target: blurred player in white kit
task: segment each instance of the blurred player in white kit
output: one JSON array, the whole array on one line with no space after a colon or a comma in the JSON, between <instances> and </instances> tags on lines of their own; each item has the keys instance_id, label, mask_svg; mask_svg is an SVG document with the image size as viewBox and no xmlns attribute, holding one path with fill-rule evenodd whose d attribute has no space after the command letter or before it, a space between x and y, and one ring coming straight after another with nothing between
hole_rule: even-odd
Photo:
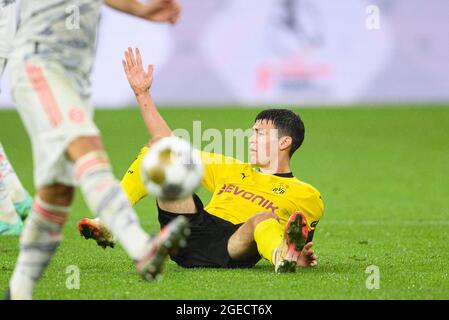
<instances>
[{"instance_id":1,"label":"blurred player in white kit","mask_svg":"<svg viewBox=\"0 0 449 320\"><path fill-rule=\"evenodd\" d=\"M2 144L0 142L0 236L15 236L20 235L23 227L23 222L27 217L31 208L32 199L21 183L6 154ZM0 77L4 71L14 35L16 27L16 7L15 0L0 0Z\"/></svg>"},{"instance_id":2,"label":"blurred player in white kit","mask_svg":"<svg viewBox=\"0 0 449 320\"><path fill-rule=\"evenodd\" d=\"M90 75L95 55L97 30L103 0L20 0L20 21L10 58L12 96L32 142L34 166L34 180L37 191L30 215L25 224L20 243L20 252L7 295L10 299L31 299L34 287L61 241L63 227L68 217L74 193L74 186L79 185L86 203L94 214L106 223L135 264L137 271L146 279L157 277L170 250L174 249L185 237L187 222L183 219L175 221L156 237L149 237L140 226L136 215L118 181L114 176L97 127L93 121L93 108L90 103ZM177 0L154 0L144 3L134 0L105 0L104 3L118 10L150 21L175 23L179 17L180 7Z\"/></svg>"}]
</instances>

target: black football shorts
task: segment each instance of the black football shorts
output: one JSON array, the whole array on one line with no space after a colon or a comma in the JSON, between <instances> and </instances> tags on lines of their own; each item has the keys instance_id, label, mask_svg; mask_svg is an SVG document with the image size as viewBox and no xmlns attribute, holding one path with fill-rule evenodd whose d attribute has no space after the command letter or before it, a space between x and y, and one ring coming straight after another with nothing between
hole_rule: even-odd
<instances>
[{"instance_id":1,"label":"black football shorts","mask_svg":"<svg viewBox=\"0 0 449 320\"><path fill-rule=\"evenodd\" d=\"M231 236L242 224L235 225L225 220L210 214L204 210L203 203L195 193L193 197L197 212L194 214L181 214L188 219L191 232L187 239L187 246L178 250L175 255L171 255L171 259L181 266L187 268L198 267L221 268L251 268L262 258L258 255L250 258L244 261L234 261L229 255L227 248L228 241ZM161 228L177 217L181 213L174 213L165 211L158 207L158 217Z\"/></svg>"}]
</instances>

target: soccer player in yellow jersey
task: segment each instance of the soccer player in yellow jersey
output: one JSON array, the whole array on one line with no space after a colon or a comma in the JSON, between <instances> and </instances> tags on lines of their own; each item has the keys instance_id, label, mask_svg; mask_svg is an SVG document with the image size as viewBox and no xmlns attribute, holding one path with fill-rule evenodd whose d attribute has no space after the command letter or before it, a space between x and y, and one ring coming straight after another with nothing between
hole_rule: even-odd
<instances>
[{"instance_id":1,"label":"soccer player in yellow jersey","mask_svg":"<svg viewBox=\"0 0 449 320\"><path fill-rule=\"evenodd\" d=\"M312 249L312 239L315 228L323 213L323 202L319 192L314 187L295 178L290 170L290 160L293 154L301 145L304 139L304 124L298 115L287 109L270 109L260 112L256 117L250 142L251 159L255 166L218 154L201 152L205 174L201 185L214 194L206 207L196 194L185 199L172 201L157 199L158 219L162 227L178 216L183 215L189 219L191 234L187 240L187 246L171 257L175 262L184 267L214 267L233 268L254 266L262 257L273 263L276 272L293 272L298 267L317 266L317 259ZM145 73L139 51L127 50L123 64L128 80L135 94L146 125L152 137L149 146L162 137L173 135L171 130L159 113L149 93L152 82L152 65ZM140 175L140 164L149 147L144 146L120 183L133 206L147 194ZM98 220L82 219L78 226L83 235L94 238L102 245L108 244L105 226ZM274 148L275 153L268 153Z\"/></svg>"}]
</instances>

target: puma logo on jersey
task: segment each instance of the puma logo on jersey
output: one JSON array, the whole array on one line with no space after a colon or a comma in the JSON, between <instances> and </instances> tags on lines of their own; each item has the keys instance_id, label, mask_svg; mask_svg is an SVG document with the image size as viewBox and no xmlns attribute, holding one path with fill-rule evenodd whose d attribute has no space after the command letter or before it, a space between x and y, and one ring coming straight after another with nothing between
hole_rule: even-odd
<instances>
[{"instance_id":1,"label":"puma logo on jersey","mask_svg":"<svg viewBox=\"0 0 449 320\"><path fill-rule=\"evenodd\" d=\"M242 176L242 180L247 177L249 176L245 176L247 175L243 172L241 174Z\"/></svg>"}]
</instances>

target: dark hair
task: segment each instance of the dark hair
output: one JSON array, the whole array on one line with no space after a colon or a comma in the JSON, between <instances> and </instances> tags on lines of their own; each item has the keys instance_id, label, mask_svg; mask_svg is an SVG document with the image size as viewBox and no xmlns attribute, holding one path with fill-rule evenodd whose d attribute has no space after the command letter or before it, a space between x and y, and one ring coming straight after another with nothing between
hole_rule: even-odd
<instances>
[{"instance_id":1,"label":"dark hair","mask_svg":"<svg viewBox=\"0 0 449 320\"><path fill-rule=\"evenodd\" d=\"M255 121L262 120L270 121L271 120L274 126L279 132L279 137L288 136L292 137L292 142L290 152L290 158L296 150L301 146L304 140L305 130L304 124L299 115L295 113L290 110L284 109L266 109L259 113L256 117Z\"/></svg>"}]
</instances>

